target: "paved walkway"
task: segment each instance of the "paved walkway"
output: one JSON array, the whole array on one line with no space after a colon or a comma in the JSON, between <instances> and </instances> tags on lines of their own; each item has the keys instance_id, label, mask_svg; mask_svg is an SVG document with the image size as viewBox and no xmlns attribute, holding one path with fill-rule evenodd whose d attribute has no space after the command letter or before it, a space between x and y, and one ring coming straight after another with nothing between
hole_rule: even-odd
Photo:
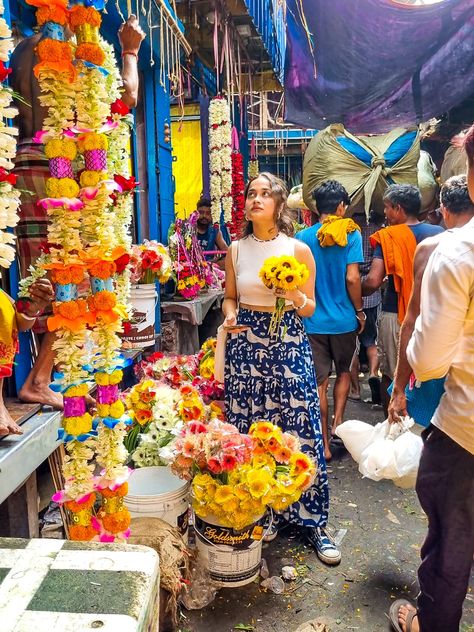
<instances>
[{"instance_id":1,"label":"paved walkway","mask_svg":"<svg viewBox=\"0 0 474 632\"><path fill-rule=\"evenodd\" d=\"M401 490L388 481L374 482L362 478L348 453L336 454L328 466L331 492L330 526L336 531L343 529L347 530L341 545L343 558L341 564L334 568L324 566L312 551L305 546L298 534L288 531L264 548L263 555L268 564L271 575L278 575L284 565L289 563L298 567L301 576L295 583L287 583L285 595L274 595L259 588L258 582L240 589L221 589L213 603L204 610L184 613L180 632L232 632L237 629L259 632L294 632L304 622L315 619L325 623L330 632L354 630L361 632L385 632L391 629L386 615L391 602L400 596L415 597L417 592L416 571L426 528L426 520L413 490ZM376 423L384 418L381 410L373 410L369 404L348 402L346 419L355 418ZM465 604L462 632L474 632L474 581ZM362 396L369 397L368 389L364 386Z\"/></svg>"}]
</instances>

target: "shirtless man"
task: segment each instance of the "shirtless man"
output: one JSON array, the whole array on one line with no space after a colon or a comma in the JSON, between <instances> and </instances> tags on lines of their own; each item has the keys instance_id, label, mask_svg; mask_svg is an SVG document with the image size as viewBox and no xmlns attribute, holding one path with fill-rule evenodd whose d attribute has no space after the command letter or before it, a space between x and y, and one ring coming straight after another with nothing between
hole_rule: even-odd
<instances>
[{"instance_id":1,"label":"shirtless man","mask_svg":"<svg viewBox=\"0 0 474 632\"><path fill-rule=\"evenodd\" d=\"M17 230L21 277L28 276L28 266L36 261L41 253L41 248L47 240L47 214L38 207L36 202L44 196L45 181L49 175L48 164L41 145L33 144L32 139L38 130L42 130L45 111L39 104L40 87L32 69L37 62L35 48L41 36L37 34L19 43L11 57L11 86L30 106L18 101L17 105L19 112L18 122L19 132L19 140L15 171L18 188L32 192L33 195L22 195L22 203L20 209L20 220ZM18 395L22 401L49 405L62 410L62 396L49 388L55 356L52 346L56 335L47 331L43 320L36 332L43 335L38 355L32 369ZM139 82L137 63L140 46L145 36L135 16L131 15L119 30L118 35L122 51L123 66L122 75L124 90L122 100L130 109L137 105Z\"/></svg>"}]
</instances>

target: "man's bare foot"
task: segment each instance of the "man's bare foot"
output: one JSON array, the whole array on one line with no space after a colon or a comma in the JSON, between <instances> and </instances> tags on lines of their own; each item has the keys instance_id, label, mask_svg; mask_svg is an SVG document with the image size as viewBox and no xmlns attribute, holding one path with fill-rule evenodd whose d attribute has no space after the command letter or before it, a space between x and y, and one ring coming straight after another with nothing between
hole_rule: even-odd
<instances>
[{"instance_id":1,"label":"man's bare foot","mask_svg":"<svg viewBox=\"0 0 474 632\"><path fill-rule=\"evenodd\" d=\"M50 389L48 384L42 383L35 383L28 379L27 380L21 389L18 396L21 401L29 403L36 403L44 405L48 405L57 410L63 410L63 398L61 394Z\"/></svg>"},{"instance_id":2,"label":"man's bare foot","mask_svg":"<svg viewBox=\"0 0 474 632\"><path fill-rule=\"evenodd\" d=\"M417 610L412 606L401 606L399 610L398 616L398 620L403 632L407 632L406 624L406 620L407 616L410 611L412 612ZM418 617L414 617L412 621L411 628L411 632L419 632L419 628Z\"/></svg>"},{"instance_id":3,"label":"man's bare foot","mask_svg":"<svg viewBox=\"0 0 474 632\"><path fill-rule=\"evenodd\" d=\"M326 462L330 461L332 458L332 454L330 450L329 446L324 448L324 454Z\"/></svg>"},{"instance_id":4,"label":"man's bare foot","mask_svg":"<svg viewBox=\"0 0 474 632\"><path fill-rule=\"evenodd\" d=\"M3 402L0 397L0 436L5 436L13 434L19 435L23 434L23 431L17 423L13 420L5 406Z\"/></svg>"}]
</instances>

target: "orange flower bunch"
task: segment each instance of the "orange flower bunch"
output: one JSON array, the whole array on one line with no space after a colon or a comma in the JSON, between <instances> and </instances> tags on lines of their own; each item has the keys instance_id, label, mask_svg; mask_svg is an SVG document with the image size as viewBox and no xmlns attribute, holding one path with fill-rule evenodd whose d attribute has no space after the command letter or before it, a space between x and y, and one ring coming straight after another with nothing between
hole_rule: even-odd
<instances>
[{"instance_id":1,"label":"orange flower bunch","mask_svg":"<svg viewBox=\"0 0 474 632\"><path fill-rule=\"evenodd\" d=\"M98 28L100 27L102 19L100 13L93 7L86 7L82 5L75 5L70 11L69 18L71 27L74 31L78 27L85 24Z\"/></svg>"},{"instance_id":2,"label":"orange flower bunch","mask_svg":"<svg viewBox=\"0 0 474 632\"><path fill-rule=\"evenodd\" d=\"M69 74L69 81L73 81L76 72L72 62L73 57L70 42L55 40L48 38L40 40L36 47L36 52L39 59L39 63L35 65L34 70L35 76L38 77L42 69L46 68L50 70L54 70L61 73L63 72Z\"/></svg>"},{"instance_id":3,"label":"orange flower bunch","mask_svg":"<svg viewBox=\"0 0 474 632\"><path fill-rule=\"evenodd\" d=\"M112 292L106 290L102 290L93 295L88 298L89 304L91 311L99 312L106 312L111 310L115 307L116 303L116 295Z\"/></svg>"},{"instance_id":4,"label":"orange flower bunch","mask_svg":"<svg viewBox=\"0 0 474 632\"><path fill-rule=\"evenodd\" d=\"M53 22L65 27L68 23L68 14L64 6L53 5L51 6L42 6L37 9L36 16L37 21L39 26L43 26L46 22Z\"/></svg>"},{"instance_id":5,"label":"orange flower bunch","mask_svg":"<svg viewBox=\"0 0 474 632\"><path fill-rule=\"evenodd\" d=\"M77 59L83 60L98 66L102 66L105 60L105 54L100 45L87 42L83 42L77 47L75 55Z\"/></svg>"},{"instance_id":6,"label":"orange flower bunch","mask_svg":"<svg viewBox=\"0 0 474 632\"><path fill-rule=\"evenodd\" d=\"M205 418L206 410L202 399L197 389L189 385L184 385L179 390L181 397L177 407L178 415L186 422L195 421Z\"/></svg>"},{"instance_id":7,"label":"orange flower bunch","mask_svg":"<svg viewBox=\"0 0 474 632\"><path fill-rule=\"evenodd\" d=\"M79 332L85 324L90 324L92 321L91 315L88 311L88 305L86 299L78 299L74 301L56 302L53 303L53 316L49 317L47 323L49 331L55 331L63 328L73 332Z\"/></svg>"},{"instance_id":8,"label":"orange flower bunch","mask_svg":"<svg viewBox=\"0 0 474 632\"><path fill-rule=\"evenodd\" d=\"M94 187L98 186L99 182L103 181L107 179L107 172L101 171L83 170L80 176L80 186L83 188L90 187Z\"/></svg>"},{"instance_id":9,"label":"orange flower bunch","mask_svg":"<svg viewBox=\"0 0 474 632\"><path fill-rule=\"evenodd\" d=\"M84 280L84 266L78 265L69 265L59 264L52 264L55 266L52 270L52 282L63 285L73 284L78 285Z\"/></svg>"},{"instance_id":10,"label":"orange flower bunch","mask_svg":"<svg viewBox=\"0 0 474 632\"><path fill-rule=\"evenodd\" d=\"M126 482L119 487L113 491L108 488L101 489L99 490L103 497L108 498L113 498L117 496L122 497L126 496L128 493L128 483Z\"/></svg>"},{"instance_id":11,"label":"orange flower bunch","mask_svg":"<svg viewBox=\"0 0 474 632\"><path fill-rule=\"evenodd\" d=\"M105 280L114 275L116 271L116 266L115 262L106 260L99 260L90 265L88 269L90 276Z\"/></svg>"}]
</instances>

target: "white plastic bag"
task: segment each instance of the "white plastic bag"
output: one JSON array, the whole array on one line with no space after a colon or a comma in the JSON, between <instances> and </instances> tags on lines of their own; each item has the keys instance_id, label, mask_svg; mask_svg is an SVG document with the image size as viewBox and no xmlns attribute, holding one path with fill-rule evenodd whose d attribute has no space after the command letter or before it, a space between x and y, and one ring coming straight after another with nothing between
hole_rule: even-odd
<instances>
[{"instance_id":1,"label":"white plastic bag","mask_svg":"<svg viewBox=\"0 0 474 632\"><path fill-rule=\"evenodd\" d=\"M414 424L412 419L404 417L401 423L391 424L387 420L373 427L368 424L355 420L341 424L335 432L344 442L346 447L359 465L359 470L363 476L376 481L387 479L391 480L397 485L405 488L414 487L422 448L422 439L409 430ZM346 424L350 425L345 428Z\"/></svg>"},{"instance_id":2,"label":"white plastic bag","mask_svg":"<svg viewBox=\"0 0 474 632\"><path fill-rule=\"evenodd\" d=\"M358 463L360 460L362 453L372 440L374 435L375 427L368 423L357 420L348 420L337 427L335 433L344 443L345 447L349 452L354 460Z\"/></svg>"}]
</instances>

